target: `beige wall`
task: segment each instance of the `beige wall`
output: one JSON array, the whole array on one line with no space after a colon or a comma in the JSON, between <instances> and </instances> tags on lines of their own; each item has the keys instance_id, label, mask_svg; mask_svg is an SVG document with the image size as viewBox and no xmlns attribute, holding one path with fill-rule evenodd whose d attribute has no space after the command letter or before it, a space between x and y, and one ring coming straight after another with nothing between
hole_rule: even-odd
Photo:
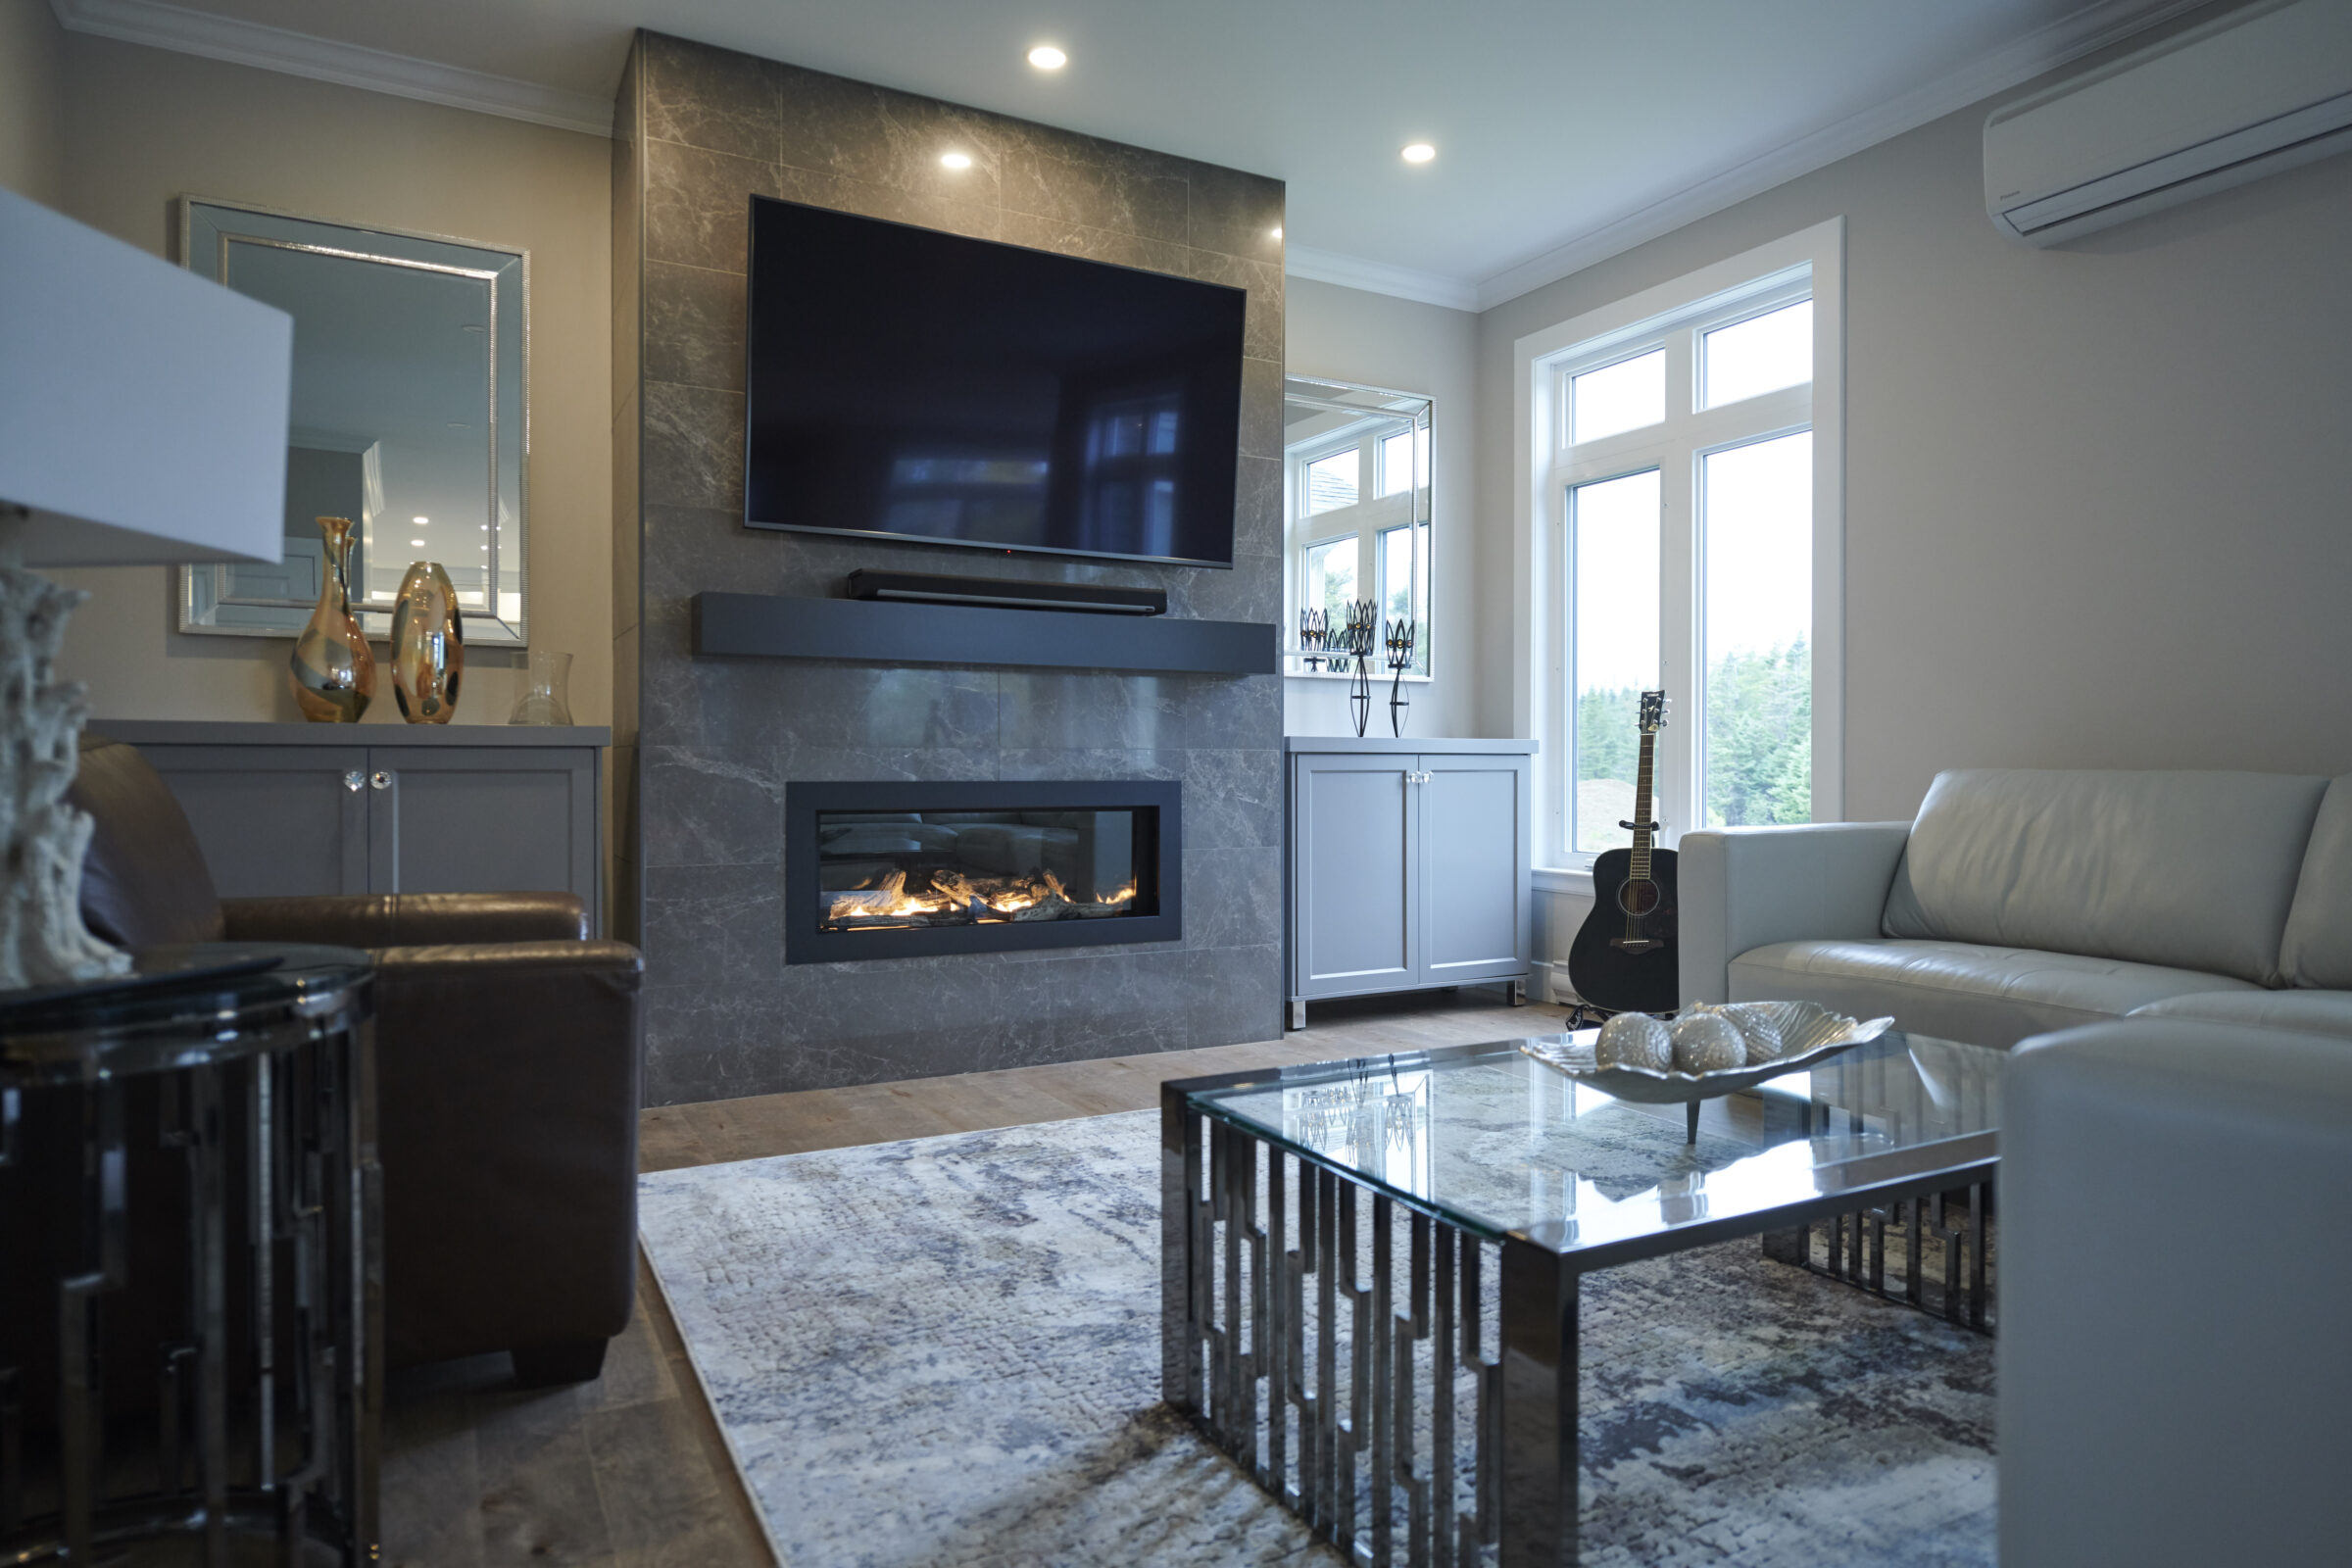
<instances>
[{"instance_id":1,"label":"beige wall","mask_svg":"<svg viewBox=\"0 0 2352 1568\"><path fill-rule=\"evenodd\" d=\"M1480 354L1482 540L1492 561L1511 560L1513 340L1839 214L1847 220L1846 798L1851 819L1909 818L1936 769L1966 765L2240 768L2338 773L2352 767L2352 490L2345 477L2352 423L2352 157L2339 156L2045 252L2004 241L1983 211L1981 129L1989 102L1946 118L1483 314ZM1488 571L1481 704L1485 722L1508 721L1512 602L1506 573Z\"/></svg>"},{"instance_id":2,"label":"beige wall","mask_svg":"<svg viewBox=\"0 0 2352 1568\"><path fill-rule=\"evenodd\" d=\"M46 0L0 0L0 187L58 207L63 168L62 143L64 36Z\"/></svg>"},{"instance_id":3,"label":"beige wall","mask_svg":"<svg viewBox=\"0 0 2352 1568\"><path fill-rule=\"evenodd\" d=\"M1407 733L1439 737L1478 735L1478 578L1476 549L1474 398L1479 318L1469 313L1294 277L1287 279L1286 327L1288 371L1427 394L1436 400L1433 429L1432 680L1411 686ZM1345 681L1295 678L1286 680L1286 734L1342 735L1353 732ZM1388 733L1385 689L1379 696L1370 733Z\"/></svg>"},{"instance_id":4,"label":"beige wall","mask_svg":"<svg viewBox=\"0 0 2352 1568\"><path fill-rule=\"evenodd\" d=\"M575 653L570 699L578 722L609 723L612 712L610 355L610 144L605 139L82 35L65 40L65 211L121 238L170 256L175 197L189 193L330 220L432 232L528 249L530 273L529 620L533 645ZM93 592L67 634L62 673L89 684L94 716L294 719L283 674L290 640L188 636L175 631L176 573L162 567L55 573ZM502 723L522 685L520 654L477 647L470 652L458 721ZM387 686L369 711L367 722L401 722Z\"/></svg>"}]
</instances>

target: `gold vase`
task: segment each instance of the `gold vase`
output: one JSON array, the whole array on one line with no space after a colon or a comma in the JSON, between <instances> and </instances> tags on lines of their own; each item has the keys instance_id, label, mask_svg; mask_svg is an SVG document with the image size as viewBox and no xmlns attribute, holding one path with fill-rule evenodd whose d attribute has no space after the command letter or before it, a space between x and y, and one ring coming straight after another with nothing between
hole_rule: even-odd
<instances>
[{"instance_id":1,"label":"gold vase","mask_svg":"<svg viewBox=\"0 0 2352 1568\"><path fill-rule=\"evenodd\" d=\"M395 697L403 715L410 723L447 723L458 706L465 658L461 612L453 583L439 563L417 562L405 574L394 609L391 633Z\"/></svg>"},{"instance_id":2,"label":"gold vase","mask_svg":"<svg viewBox=\"0 0 2352 1568\"><path fill-rule=\"evenodd\" d=\"M350 518L321 515L316 519L324 539L326 570L314 613L299 636L290 661L289 681L304 719L315 722L359 722L369 705L375 688L375 662L362 626L351 609L348 566L353 525Z\"/></svg>"}]
</instances>

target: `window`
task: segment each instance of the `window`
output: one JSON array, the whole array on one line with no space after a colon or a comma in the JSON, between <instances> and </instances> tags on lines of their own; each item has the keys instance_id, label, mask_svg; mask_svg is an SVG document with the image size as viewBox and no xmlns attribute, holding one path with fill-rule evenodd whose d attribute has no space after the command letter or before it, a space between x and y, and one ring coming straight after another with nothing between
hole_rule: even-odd
<instances>
[{"instance_id":1,"label":"window","mask_svg":"<svg viewBox=\"0 0 2352 1568\"><path fill-rule=\"evenodd\" d=\"M1837 312L1841 235L1834 222L1519 342L1529 489L1522 513L1531 570L1523 594L1531 662L1520 683L1529 729L1544 742L1539 863L1574 874L1600 853L1629 844L1639 783L1638 695L1663 686L1674 706L1669 727L1656 738L1653 811L1668 845L1690 826L1765 825L1836 818L1841 814L1841 606L1819 586L1840 582L1841 324Z\"/></svg>"},{"instance_id":2,"label":"window","mask_svg":"<svg viewBox=\"0 0 2352 1568\"><path fill-rule=\"evenodd\" d=\"M1298 612L1321 612L1333 632L1346 624L1350 604L1370 600L1382 622L1405 620L1416 627L1412 674L1427 675L1430 665L1430 401L1423 397L1292 377L1286 391L1286 461ZM1377 646L1369 663L1384 679L1388 673ZM1308 673L1295 658L1291 673Z\"/></svg>"}]
</instances>

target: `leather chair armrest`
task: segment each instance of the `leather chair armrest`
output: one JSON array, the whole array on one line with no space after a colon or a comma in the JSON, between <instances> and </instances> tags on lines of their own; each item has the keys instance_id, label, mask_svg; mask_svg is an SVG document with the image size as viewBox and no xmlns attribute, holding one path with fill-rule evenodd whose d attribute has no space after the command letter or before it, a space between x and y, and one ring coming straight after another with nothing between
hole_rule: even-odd
<instances>
[{"instance_id":1,"label":"leather chair armrest","mask_svg":"<svg viewBox=\"0 0 2352 1568\"><path fill-rule=\"evenodd\" d=\"M621 943L564 941L476 946L393 947L376 953L379 1148L383 1168L388 1352L395 1364L600 1340L625 1328L633 1301L637 1138L641 1073L640 955Z\"/></svg>"},{"instance_id":2,"label":"leather chair armrest","mask_svg":"<svg viewBox=\"0 0 2352 1568\"><path fill-rule=\"evenodd\" d=\"M524 893L361 895L233 899L220 901L227 941L297 942L368 949L437 945L580 941L591 937L585 904L573 894Z\"/></svg>"},{"instance_id":3,"label":"leather chair armrest","mask_svg":"<svg viewBox=\"0 0 2352 1568\"><path fill-rule=\"evenodd\" d=\"M2000 1563L2006 1568L2075 1568L2094 1562L2147 1568L2341 1560L2352 1509L2342 1476L2342 1402L2352 1372L2343 1302L2352 1298L2352 1248L2343 1237L2342 1195L2352 1170L2352 1054L2343 1039L2180 1018L2132 1017L2026 1040L2015 1049L2001 1084L1997 1374Z\"/></svg>"},{"instance_id":4,"label":"leather chair armrest","mask_svg":"<svg viewBox=\"0 0 2352 1568\"><path fill-rule=\"evenodd\" d=\"M1681 1000L1719 1004L1728 1001L1728 965L1742 953L1774 943L1814 939L1874 939L1881 935L1881 919L1910 827L1909 822L1814 824L1784 827L1694 831L1684 834L1678 843L1680 973Z\"/></svg>"}]
</instances>

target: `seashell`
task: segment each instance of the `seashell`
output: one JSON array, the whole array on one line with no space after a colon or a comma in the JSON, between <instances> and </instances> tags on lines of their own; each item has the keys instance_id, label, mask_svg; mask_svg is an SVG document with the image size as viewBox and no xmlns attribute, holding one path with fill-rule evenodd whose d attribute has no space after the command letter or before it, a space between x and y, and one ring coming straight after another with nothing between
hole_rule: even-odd
<instances>
[{"instance_id":1,"label":"seashell","mask_svg":"<svg viewBox=\"0 0 2352 1568\"><path fill-rule=\"evenodd\" d=\"M1671 1032L1674 1062L1676 1069L1693 1074L1739 1068L1746 1062L1745 1041L1734 1022L1717 1010L1696 1011L1677 1021Z\"/></svg>"},{"instance_id":2,"label":"seashell","mask_svg":"<svg viewBox=\"0 0 2352 1568\"><path fill-rule=\"evenodd\" d=\"M1664 1072L1672 1069L1674 1062L1671 1034L1665 1022L1647 1013L1630 1012L1615 1015L1602 1024L1595 1045L1595 1060L1600 1067L1633 1067Z\"/></svg>"}]
</instances>

